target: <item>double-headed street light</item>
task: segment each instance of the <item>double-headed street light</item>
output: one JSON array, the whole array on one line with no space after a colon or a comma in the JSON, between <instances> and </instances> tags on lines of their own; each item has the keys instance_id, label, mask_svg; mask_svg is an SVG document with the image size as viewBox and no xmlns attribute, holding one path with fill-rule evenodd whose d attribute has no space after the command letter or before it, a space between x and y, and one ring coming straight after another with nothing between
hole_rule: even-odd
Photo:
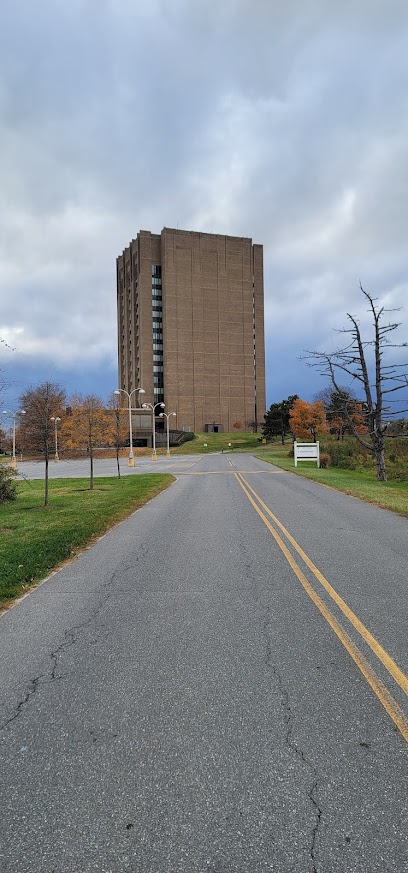
<instances>
[{"instance_id":1,"label":"double-headed street light","mask_svg":"<svg viewBox=\"0 0 408 873\"><path fill-rule=\"evenodd\" d=\"M165 405L162 401L155 404L147 403L142 404L142 408L146 409L150 409L152 412L152 460L155 461L157 460L156 448L155 439L155 411L157 407L164 409Z\"/></svg>"},{"instance_id":2,"label":"double-headed street light","mask_svg":"<svg viewBox=\"0 0 408 873\"><path fill-rule=\"evenodd\" d=\"M120 395L120 393L124 393L128 399L129 425L129 451L128 466L132 467L136 465L135 464L133 449L132 419L132 413L131 398L134 393L145 394L144 388L136 388L129 392L121 388L114 391L114 395Z\"/></svg>"},{"instance_id":3,"label":"double-headed street light","mask_svg":"<svg viewBox=\"0 0 408 873\"><path fill-rule=\"evenodd\" d=\"M57 434L58 424L61 420L61 418L57 416L51 416L50 420L54 422L55 428L55 462L59 462L58 449L58 436Z\"/></svg>"},{"instance_id":4,"label":"double-headed street light","mask_svg":"<svg viewBox=\"0 0 408 873\"><path fill-rule=\"evenodd\" d=\"M4 409L3 414L8 416L13 420L12 433L13 446L12 451L12 458L11 465L16 468L15 438L16 428L16 419L18 415L25 415L27 411L23 410L18 410L14 412L9 411Z\"/></svg>"},{"instance_id":5,"label":"double-headed street light","mask_svg":"<svg viewBox=\"0 0 408 873\"><path fill-rule=\"evenodd\" d=\"M166 457L168 458L170 457L169 438L169 418L172 416L176 416L176 412L169 413L167 414L163 412L159 413L159 417L165 417L167 421L167 446Z\"/></svg>"}]
</instances>

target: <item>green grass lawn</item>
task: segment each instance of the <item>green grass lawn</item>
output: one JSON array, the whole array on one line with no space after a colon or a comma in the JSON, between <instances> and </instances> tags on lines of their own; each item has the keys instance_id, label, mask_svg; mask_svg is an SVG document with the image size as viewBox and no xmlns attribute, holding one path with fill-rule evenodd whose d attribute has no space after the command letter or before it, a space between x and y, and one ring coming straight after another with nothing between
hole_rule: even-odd
<instances>
[{"instance_id":1,"label":"green grass lawn","mask_svg":"<svg viewBox=\"0 0 408 873\"><path fill-rule=\"evenodd\" d=\"M175 480L173 476L165 474L149 474L117 478L96 478L94 490L90 492L88 480L82 479L50 480L49 508L43 508L44 486L43 481L17 482L18 493L16 502L0 505L0 606L4 606L43 578L55 567L113 525L123 519L163 490Z\"/></svg>"},{"instance_id":2,"label":"green grass lawn","mask_svg":"<svg viewBox=\"0 0 408 873\"><path fill-rule=\"evenodd\" d=\"M172 455L183 454L204 454L214 452L229 451L233 450L240 451L250 451L259 450L261 445L259 441L261 438L261 433L243 433L234 431L233 433L224 433L220 434L208 433L199 433L195 434L194 439L184 443L179 447L170 449Z\"/></svg>"},{"instance_id":3,"label":"green grass lawn","mask_svg":"<svg viewBox=\"0 0 408 873\"><path fill-rule=\"evenodd\" d=\"M258 457L283 469L331 487L386 509L391 510L404 516L408 516L408 483L394 480L381 482L376 479L375 472L350 470L333 467L318 469L314 463L302 460L295 469L294 459L287 456L288 447L273 446L264 452L257 453Z\"/></svg>"}]
</instances>

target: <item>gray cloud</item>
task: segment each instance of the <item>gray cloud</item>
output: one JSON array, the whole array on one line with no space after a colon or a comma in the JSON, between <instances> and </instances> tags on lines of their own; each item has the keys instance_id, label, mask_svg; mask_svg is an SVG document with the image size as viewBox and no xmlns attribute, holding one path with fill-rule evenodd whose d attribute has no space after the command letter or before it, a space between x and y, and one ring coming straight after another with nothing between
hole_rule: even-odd
<instances>
[{"instance_id":1,"label":"gray cloud","mask_svg":"<svg viewBox=\"0 0 408 873\"><path fill-rule=\"evenodd\" d=\"M407 219L408 63L407 59L408 13L405 1L361 0L289 0L285 4L272 0L153 0L148 4L86 0L45 0L35 8L29 0L16 0L3 16L0 38L0 263L0 336L18 348L19 364L59 367L78 384L81 365L98 373L102 360L115 381L116 341L115 257L141 227L158 231L165 225L251 236L265 247L267 361L269 373L269 402L295 391L311 397L320 386L297 359L305 347L324 347L351 309L365 324L366 308L358 293L358 280L393 306L403 306L407 297L407 261L405 234Z\"/></svg>"}]
</instances>

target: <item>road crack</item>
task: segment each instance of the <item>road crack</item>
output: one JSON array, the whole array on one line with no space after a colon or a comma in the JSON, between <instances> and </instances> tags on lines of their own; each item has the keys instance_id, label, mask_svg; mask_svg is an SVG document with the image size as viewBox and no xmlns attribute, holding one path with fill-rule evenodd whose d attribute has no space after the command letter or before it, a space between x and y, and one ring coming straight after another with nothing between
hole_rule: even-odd
<instances>
[{"instance_id":1,"label":"road crack","mask_svg":"<svg viewBox=\"0 0 408 873\"><path fill-rule=\"evenodd\" d=\"M5 722L0 725L0 730L4 729L13 722L18 719L23 709L26 705L32 696L37 690L40 682L44 675L39 676L30 680L29 686L24 697L17 705L13 713Z\"/></svg>"},{"instance_id":2,"label":"road crack","mask_svg":"<svg viewBox=\"0 0 408 873\"><path fill-rule=\"evenodd\" d=\"M316 858L316 847L322 816L322 810L318 802L318 775L317 768L307 757L304 752L293 739L293 716L290 704L289 693L285 686L281 672L273 660L273 653L270 636L270 628L271 622L269 605L265 603L261 593L258 588L258 580L253 569L253 555L248 549L246 533L242 529L239 518L236 525L241 528L242 536L240 540L240 545L243 563L245 567L247 578L251 585L253 595L262 609L263 615L262 634L265 651L265 661L267 668L271 671L281 696L283 715L285 726L285 744L310 772L312 777L312 783L307 796L312 806L315 818L315 823L312 830L309 851L311 862L310 873L319 873Z\"/></svg>"},{"instance_id":3,"label":"road crack","mask_svg":"<svg viewBox=\"0 0 408 873\"><path fill-rule=\"evenodd\" d=\"M322 810L317 800L318 786L318 774L315 765L308 759L303 750L298 745L293 738L293 718L288 691L284 685L282 675L277 666L272 662L272 647L270 642L269 627L270 623L269 606L264 606L266 612L266 616L264 620L262 631L264 637L266 650L266 662L273 674L281 696L284 722L286 727L286 731L284 739L287 746L301 761L311 772L313 780L308 796L313 808L315 819L315 824L312 830L311 841L309 848L310 857L312 862L311 873L318 873L318 869L316 859L316 846L322 815Z\"/></svg>"},{"instance_id":4,"label":"road crack","mask_svg":"<svg viewBox=\"0 0 408 873\"><path fill-rule=\"evenodd\" d=\"M62 680L64 677L58 670L62 655L66 649L74 645L78 640L80 634L95 621L102 610L112 595L112 586L116 575L116 571L104 585L105 595L101 599L99 603L88 618L79 624L65 631L63 640L56 648L52 650L49 656L52 665L50 671L45 671L37 677L29 680L28 687L23 697L16 705L13 711L0 726L0 731L2 731L19 718L35 693L43 686Z\"/></svg>"}]
</instances>

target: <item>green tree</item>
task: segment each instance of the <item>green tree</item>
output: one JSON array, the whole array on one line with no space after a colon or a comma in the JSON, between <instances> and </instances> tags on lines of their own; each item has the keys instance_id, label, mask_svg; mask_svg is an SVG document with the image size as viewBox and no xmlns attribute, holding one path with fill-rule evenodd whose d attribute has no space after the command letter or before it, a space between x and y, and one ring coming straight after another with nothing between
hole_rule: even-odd
<instances>
[{"instance_id":1,"label":"green tree","mask_svg":"<svg viewBox=\"0 0 408 873\"><path fill-rule=\"evenodd\" d=\"M0 504L13 501L16 499L16 483L12 480L16 473L15 469L6 464L0 464Z\"/></svg>"},{"instance_id":2,"label":"green tree","mask_svg":"<svg viewBox=\"0 0 408 873\"><path fill-rule=\"evenodd\" d=\"M298 399L298 395L293 395L278 403L272 404L264 417L264 422L262 432L264 438L269 439L275 436L280 436L282 444L284 444L286 435L290 432L290 425L289 416L294 403Z\"/></svg>"},{"instance_id":3,"label":"green tree","mask_svg":"<svg viewBox=\"0 0 408 873\"><path fill-rule=\"evenodd\" d=\"M400 418L389 423L387 432L387 436L408 436L408 419Z\"/></svg>"}]
</instances>

